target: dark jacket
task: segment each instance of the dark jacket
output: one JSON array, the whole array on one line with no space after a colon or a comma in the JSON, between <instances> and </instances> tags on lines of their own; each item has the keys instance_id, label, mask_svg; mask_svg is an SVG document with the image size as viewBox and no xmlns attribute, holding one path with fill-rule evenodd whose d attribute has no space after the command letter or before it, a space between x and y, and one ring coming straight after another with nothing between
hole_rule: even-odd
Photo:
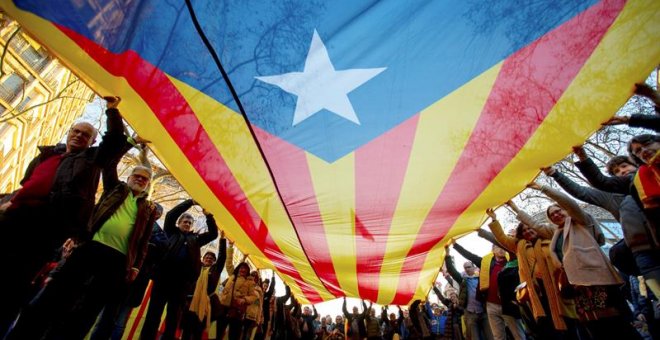
<instances>
[{"instance_id":1,"label":"dark jacket","mask_svg":"<svg viewBox=\"0 0 660 340\"><path fill-rule=\"evenodd\" d=\"M118 162L120 157L118 156L113 160L103 170L103 181L104 191L98 203L94 208L88 227L89 235L92 235L99 231L103 225L117 210L123 203L131 191L127 184L119 180L116 168L116 162ZM156 218L156 209L154 204L146 198L148 193L144 192L137 196L138 211L133 230L130 237L128 247L126 268L128 273L133 268L141 269L144 259L145 259L149 241Z\"/></svg>"},{"instance_id":2,"label":"dark jacket","mask_svg":"<svg viewBox=\"0 0 660 340\"><path fill-rule=\"evenodd\" d=\"M98 147L92 147L77 153L66 154L66 145L39 146L40 153L30 163L21 182L22 185L29 179L37 166L50 157L60 154L64 155L57 169L48 199L44 204L43 207L57 216L59 222L54 237L65 239L69 237L83 237L94 206L95 198L101 171L123 155L126 150L122 149L126 142L121 117L117 109L107 109L106 113L107 117L107 130Z\"/></svg>"},{"instance_id":3,"label":"dark jacket","mask_svg":"<svg viewBox=\"0 0 660 340\"><path fill-rule=\"evenodd\" d=\"M420 308L421 300L417 299L411 305L409 309L410 317L414 327L419 335L423 338L425 338L431 335L430 327L430 323L426 314L424 313L420 313Z\"/></svg>"},{"instance_id":4,"label":"dark jacket","mask_svg":"<svg viewBox=\"0 0 660 340\"><path fill-rule=\"evenodd\" d=\"M287 327L287 311L285 308L286 301L291 297L291 291L289 287L285 286L285 296L276 297L275 315L273 317L273 339L287 339L287 335L290 333Z\"/></svg>"},{"instance_id":5,"label":"dark jacket","mask_svg":"<svg viewBox=\"0 0 660 340\"><path fill-rule=\"evenodd\" d=\"M462 326L461 317L464 311L463 308L458 305L454 305L449 298L445 298L437 287L433 286L433 290L441 302L448 308L446 317L447 317L444 330L444 339L462 339Z\"/></svg>"},{"instance_id":6,"label":"dark jacket","mask_svg":"<svg viewBox=\"0 0 660 340\"><path fill-rule=\"evenodd\" d=\"M184 233L177 227L176 222L181 215L193 205L193 200L189 199L179 204L170 210L166 215L164 226L164 230L168 238L168 250L164 260L159 270L159 274L169 277L177 277L187 282L195 282L199 275L201 268L200 256L201 258L200 247L209 243L218 237L218 228L213 215L209 214L206 216L207 232L201 233ZM181 262L175 257L184 252L185 259Z\"/></svg>"},{"instance_id":7,"label":"dark jacket","mask_svg":"<svg viewBox=\"0 0 660 340\"><path fill-rule=\"evenodd\" d=\"M264 294L263 298L262 309L264 323L267 327L267 323L270 321L271 317L270 313L271 309L271 300L273 296L275 289L275 276L273 275L270 282L268 289Z\"/></svg>"},{"instance_id":8,"label":"dark jacket","mask_svg":"<svg viewBox=\"0 0 660 340\"><path fill-rule=\"evenodd\" d=\"M591 159L586 160L574 163L591 185L597 189L610 193L624 196L620 203L619 210L619 217L624 235L626 245L634 252L645 250L658 248L658 236L656 232L659 218L655 218L652 211L642 210L642 205L638 195L635 189L632 185L634 173L623 177L611 176L605 176Z\"/></svg>"},{"instance_id":9,"label":"dark jacket","mask_svg":"<svg viewBox=\"0 0 660 340\"><path fill-rule=\"evenodd\" d=\"M389 340L393 339L395 333L401 335L400 325L402 325L404 318L402 310L399 307L399 311L397 320L391 321L388 317L387 313L387 309L383 306L381 316L381 322L384 326L383 333L383 337L385 340Z\"/></svg>"},{"instance_id":10,"label":"dark jacket","mask_svg":"<svg viewBox=\"0 0 660 340\"><path fill-rule=\"evenodd\" d=\"M139 306L142 302L145 292L149 282L152 278L154 274L155 266L161 262L167 246L167 238L164 232L158 223L154 223L152 227L152 233L149 240L147 248L147 252L141 268L136 279L131 283L128 297L129 305L134 308Z\"/></svg>"},{"instance_id":11,"label":"dark jacket","mask_svg":"<svg viewBox=\"0 0 660 340\"><path fill-rule=\"evenodd\" d=\"M660 132L660 115L654 114L634 114L630 116L628 124L630 127L643 128L653 130L656 132Z\"/></svg>"},{"instance_id":12,"label":"dark jacket","mask_svg":"<svg viewBox=\"0 0 660 340\"><path fill-rule=\"evenodd\" d=\"M313 307L313 314L309 315L301 315L301 321L300 325L301 337L303 339L314 339L315 333L314 321L318 316L317 310ZM307 331L304 330L305 325L307 325Z\"/></svg>"},{"instance_id":13,"label":"dark jacket","mask_svg":"<svg viewBox=\"0 0 660 340\"><path fill-rule=\"evenodd\" d=\"M226 247L227 249L226 240L222 237L219 241L219 248L217 261L210 267L208 276L208 280L207 293L210 295L216 292L220 278L222 272L224 268L224 264L226 260Z\"/></svg>"},{"instance_id":14,"label":"dark jacket","mask_svg":"<svg viewBox=\"0 0 660 340\"><path fill-rule=\"evenodd\" d=\"M356 315L354 315L348 312L346 304L346 300L345 299L342 306L342 310L346 320L347 320L349 326L347 336L352 336L353 332L358 331L360 338L366 337L367 332L366 331L366 327L364 321L368 311L365 301L362 302L363 306L363 313ZM357 320L358 330L352 329L352 324L355 319Z\"/></svg>"}]
</instances>

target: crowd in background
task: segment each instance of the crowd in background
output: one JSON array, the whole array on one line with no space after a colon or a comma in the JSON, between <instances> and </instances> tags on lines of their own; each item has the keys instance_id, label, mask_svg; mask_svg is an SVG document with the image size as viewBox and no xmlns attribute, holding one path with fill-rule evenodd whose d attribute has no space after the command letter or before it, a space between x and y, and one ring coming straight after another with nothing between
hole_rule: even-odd
<instances>
[{"instance_id":1,"label":"crowd in background","mask_svg":"<svg viewBox=\"0 0 660 340\"><path fill-rule=\"evenodd\" d=\"M489 232L480 228L477 234L492 243L492 251L483 257L451 240L446 243L445 269L441 270L448 284L434 286L432 292L440 303L418 300L388 315L388 305L378 309L364 301L350 312L344 298L342 314L321 316L313 306L302 306L287 287L284 296L274 296L275 276L261 279L258 269L243 261L234 266L234 244L226 239L210 213L203 209L207 229L193 233L195 217L187 211L199 203L186 199L166 213L162 229L157 222L164 210L146 196L153 172L149 167L135 166L124 183L118 177L117 164L126 151L147 141L127 136L117 107L119 97L107 97L107 130L98 146L92 146L99 133L89 123L77 123L71 128L65 144L44 147L30 165L18 191L4 197L0 209L0 223L7 236L0 258L7 274L0 310L0 333L7 339L81 339L90 334L91 339L121 339L130 311L141 304L149 280L154 282L139 339L199 339L206 337L237 339L539 339L660 339L658 299L660 292L660 258L657 238L660 206L660 139L656 133L660 127L660 95L648 86L637 85L636 93L654 101L656 113L611 118L605 125L625 124L653 132L636 136L628 142L628 155L614 156L607 164L607 174L603 174L580 145L573 149L580 161L575 164L591 186L578 185L551 165L541 170L564 190L534 183L527 185L551 199L544 218L534 218L511 202L505 203L520 222L506 231L493 209L487 210ZM600 249L606 240L599 224L576 200L603 208L621 223L624 238L606 254ZM201 253L202 247L219 238L219 251ZM467 259L461 272L454 264L453 251ZM102 177L103 193L97 201L94 194ZM220 280L224 269L229 278ZM165 312L165 327L160 327ZM28 239L32 247L23 246Z\"/></svg>"}]
</instances>

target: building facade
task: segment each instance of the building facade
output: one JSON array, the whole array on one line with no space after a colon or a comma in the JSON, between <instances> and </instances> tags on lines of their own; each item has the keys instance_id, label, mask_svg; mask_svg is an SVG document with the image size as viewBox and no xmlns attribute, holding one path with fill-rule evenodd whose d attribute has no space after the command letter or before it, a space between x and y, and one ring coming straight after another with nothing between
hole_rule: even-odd
<instances>
[{"instance_id":1,"label":"building facade","mask_svg":"<svg viewBox=\"0 0 660 340\"><path fill-rule=\"evenodd\" d=\"M17 23L3 13L0 13L0 193L9 193L20 187L20 181L28 164L38 153L37 145L54 144L62 140L72 123L81 116L85 107L94 97L94 93L68 69L60 64L46 49L27 35Z\"/></svg>"}]
</instances>

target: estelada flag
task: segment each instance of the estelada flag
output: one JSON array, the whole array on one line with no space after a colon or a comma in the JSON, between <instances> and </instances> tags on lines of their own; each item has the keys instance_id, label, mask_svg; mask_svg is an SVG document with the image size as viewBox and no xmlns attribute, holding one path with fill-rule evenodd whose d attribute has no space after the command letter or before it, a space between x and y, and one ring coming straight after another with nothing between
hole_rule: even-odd
<instances>
[{"instance_id":1,"label":"estelada flag","mask_svg":"<svg viewBox=\"0 0 660 340\"><path fill-rule=\"evenodd\" d=\"M643 80L660 59L660 1L588 0L544 1L354 1L350 0L192 1L190 10L185 1L148 0L118 1L16 1L1 1L4 9L99 93L122 96L121 113L140 135L153 142L154 151L193 197L214 213L221 227L258 266L276 269L302 301L317 302L344 295L357 296L384 304L406 304L427 294L442 262L444 239L475 230L483 221L484 209L499 205L520 191L539 171L569 153L571 145L580 144L628 99L635 83Z\"/></svg>"}]
</instances>

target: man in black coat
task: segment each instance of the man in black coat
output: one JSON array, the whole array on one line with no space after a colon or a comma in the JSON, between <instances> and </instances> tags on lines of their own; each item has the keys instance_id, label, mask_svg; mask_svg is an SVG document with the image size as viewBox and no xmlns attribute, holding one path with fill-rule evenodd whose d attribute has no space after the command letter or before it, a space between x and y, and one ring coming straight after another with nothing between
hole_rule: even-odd
<instances>
[{"instance_id":1,"label":"man in black coat","mask_svg":"<svg viewBox=\"0 0 660 340\"><path fill-rule=\"evenodd\" d=\"M182 316L187 294L196 282L201 270L200 254L200 248L214 240L219 236L218 228L213 215L204 210L208 231L201 233L192 233L194 217L185 212L197 203L191 199L188 199L174 207L165 217L164 230L168 238L168 250L155 275L149 306L140 337L144 340L151 340L155 338L164 308L167 303L166 326L162 339L173 339Z\"/></svg>"},{"instance_id":2,"label":"man in black coat","mask_svg":"<svg viewBox=\"0 0 660 340\"><path fill-rule=\"evenodd\" d=\"M6 241L0 251L0 265L6 273L4 294L0 298L0 335L4 332L17 313L19 308L29 297L31 280L58 247L70 237L77 241L86 235L86 226L91 216L101 171L124 153L127 139L125 135L122 120L117 107L120 101L120 97L104 97L107 101L107 130L99 146L93 147L98 132L90 123L82 122L74 124L68 132L66 143L39 147L41 153L31 161L21 182L22 188L11 194L11 198L0 206L0 228Z\"/></svg>"}]
</instances>

